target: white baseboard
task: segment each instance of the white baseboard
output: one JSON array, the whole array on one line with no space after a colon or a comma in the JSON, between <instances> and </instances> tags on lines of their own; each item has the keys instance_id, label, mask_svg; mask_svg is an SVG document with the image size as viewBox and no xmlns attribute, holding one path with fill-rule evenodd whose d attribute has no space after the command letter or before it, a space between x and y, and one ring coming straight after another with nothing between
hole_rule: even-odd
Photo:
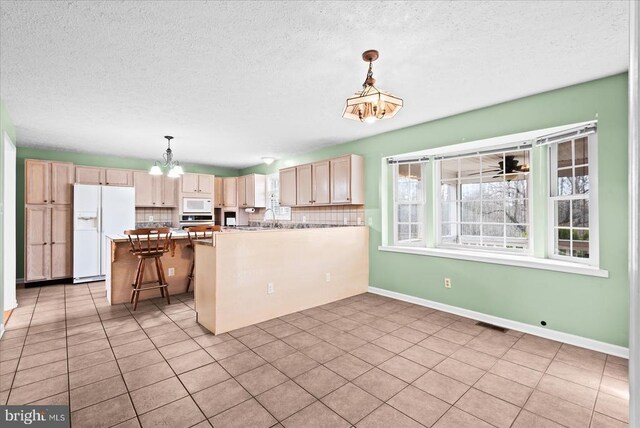
<instances>
[{"instance_id":1,"label":"white baseboard","mask_svg":"<svg viewBox=\"0 0 640 428\"><path fill-rule=\"evenodd\" d=\"M629 352L628 348L558 331L547 329L524 323L494 316L421 298L370 286L369 292L407 302L431 308L488 323L513 330L519 331L549 339L600 352L624 358L629 358Z\"/></svg>"}]
</instances>

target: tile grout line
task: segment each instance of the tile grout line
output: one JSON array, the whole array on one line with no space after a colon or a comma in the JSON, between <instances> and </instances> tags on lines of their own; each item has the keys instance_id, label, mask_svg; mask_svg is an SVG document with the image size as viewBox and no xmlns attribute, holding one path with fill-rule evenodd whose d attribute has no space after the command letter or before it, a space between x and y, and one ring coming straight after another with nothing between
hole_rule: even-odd
<instances>
[{"instance_id":1,"label":"tile grout line","mask_svg":"<svg viewBox=\"0 0 640 428\"><path fill-rule=\"evenodd\" d=\"M8 406L10 401L13 390L13 385L15 382L15 378L17 375L19 366L22 359L22 355L24 351L24 347L26 346L26 341L28 337L31 326L31 322L32 322L38 300L40 296L41 289L38 289L38 292L34 302L34 306L30 316L29 323L27 327L27 331L25 335L25 340L22 348L18 357L18 361L16 367L7 398L7 404ZM66 336L66 330L65 333Z\"/></svg>"},{"instance_id":2,"label":"tile grout line","mask_svg":"<svg viewBox=\"0 0 640 428\"><path fill-rule=\"evenodd\" d=\"M117 365L121 380L123 383L127 392L128 397L137 419L139 426L142 426L139 419L135 406L131 397L131 392L126 384L122 370L114 352L113 351L113 347L110 339L99 313L98 308L95 303L95 299L91 290L88 285L87 287L91 296L91 299L98 315L102 329L109 344L109 348L116 364ZM87 408L99 404L117 397L112 397L93 404L84 408ZM123 421L118 422L114 425L117 425L123 422L133 419L134 418L130 418Z\"/></svg>"}]
</instances>

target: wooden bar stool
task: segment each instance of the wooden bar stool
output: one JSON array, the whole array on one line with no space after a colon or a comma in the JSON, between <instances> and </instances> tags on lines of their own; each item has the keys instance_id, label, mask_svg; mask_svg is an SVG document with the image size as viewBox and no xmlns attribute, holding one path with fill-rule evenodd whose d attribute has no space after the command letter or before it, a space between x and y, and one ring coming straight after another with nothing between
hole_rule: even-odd
<instances>
[{"instance_id":1,"label":"wooden bar stool","mask_svg":"<svg viewBox=\"0 0 640 428\"><path fill-rule=\"evenodd\" d=\"M167 304L170 304L168 285L165 278L161 257L170 250L171 228L142 228L133 230L127 230L123 233L127 235L131 246L130 252L138 257L138 262L134 282L132 285L131 301L134 312L137 307L140 292L144 290L154 289L159 288L162 297L166 297ZM148 259L153 259L155 264L157 280L144 282L145 265ZM150 286L142 287L147 284L159 284L154 286Z\"/></svg>"},{"instance_id":2,"label":"wooden bar stool","mask_svg":"<svg viewBox=\"0 0 640 428\"><path fill-rule=\"evenodd\" d=\"M195 248L194 240L200 239L204 239L207 233L211 233L222 230L221 226L217 225L202 225L200 226L193 226L186 229L188 236L189 242L186 247L191 248L194 252ZM188 292L191 284L193 280L194 276L193 276L195 264L195 253L192 254L192 259L187 281L187 284L185 292Z\"/></svg>"}]
</instances>

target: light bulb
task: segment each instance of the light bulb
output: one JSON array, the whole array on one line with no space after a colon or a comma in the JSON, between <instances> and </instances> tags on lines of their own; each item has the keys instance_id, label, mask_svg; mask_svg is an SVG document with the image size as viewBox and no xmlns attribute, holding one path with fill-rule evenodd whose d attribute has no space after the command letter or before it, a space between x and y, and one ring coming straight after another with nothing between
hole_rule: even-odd
<instances>
[{"instance_id":1,"label":"light bulb","mask_svg":"<svg viewBox=\"0 0 640 428\"><path fill-rule=\"evenodd\" d=\"M162 175L163 173L160 167L156 164L157 165L153 165L149 171L149 174L152 175Z\"/></svg>"},{"instance_id":2,"label":"light bulb","mask_svg":"<svg viewBox=\"0 0 640 428\"><path fill-rule=\"evenodd\" d=\"M173 172L174 170L174 174L179 175L183 175L184 173L184 172L181 166L177 163L176 164L172 169Z\"/></svg>"},{"instance_id":3,"label":"light bulb","mask_svg":"<svg viewBox=\"0 0 640 428\"><path fill-rule=\"evenodd\" d=\"M376 117L374 116L369 116L363 120L365 121L365 122L370 124L375 122L376 121Z\"/></svg>"}]
</instances>

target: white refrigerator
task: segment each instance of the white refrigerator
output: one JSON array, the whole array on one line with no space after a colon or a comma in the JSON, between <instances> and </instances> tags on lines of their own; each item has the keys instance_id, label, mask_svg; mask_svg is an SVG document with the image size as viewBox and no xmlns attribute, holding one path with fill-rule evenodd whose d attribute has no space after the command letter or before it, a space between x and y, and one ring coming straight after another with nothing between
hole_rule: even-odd
<instances>
[{"instance_id":1,"label":"white refrigerator","mask_svg":"<svg viewBox=\"0 0 640 428\"><path fill-rule=\"evenodd\" d=\"M105 235L116 234L122 235L125 229L135 229L135 190L131 187L126 187L87 185L75 184L74 189L74 244L73 271L74 283L102 280L106 274L106 264L108 260L109 252Z\"/></svg>"}]
</instances>

